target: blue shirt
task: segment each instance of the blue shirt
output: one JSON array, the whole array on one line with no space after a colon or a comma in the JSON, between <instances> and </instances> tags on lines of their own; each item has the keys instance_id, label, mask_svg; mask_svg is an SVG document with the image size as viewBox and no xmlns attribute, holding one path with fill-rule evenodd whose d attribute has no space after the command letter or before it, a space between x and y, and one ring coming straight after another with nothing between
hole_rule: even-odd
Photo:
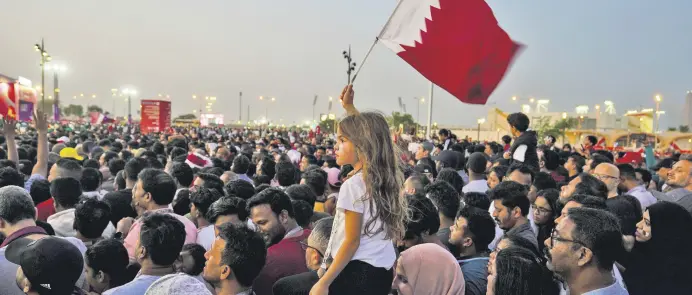
<instances>
[{"instance_id":1,"label":"blue shirt","mask_svg":"<svg viewBox=\"0 0 692 295\"><path fill-rule=\"evenodd\" d=\"M607 287L599 289L584 293L581 295L629 295L628 291L626 290L620 285L616 282L611 285Z\"/></svg>"},{"instance_id":2,"label":"blue shirt","mask_svg":"<svg viewBox=\"0 0 692 295\"><path fill-rule=\"evenodd\" d=\"M249 183L254 185L254 183L251 178L250 178L245 174L237 174L238 178L238 179L243 180L249 182Z\"/></svg>"},{"instance_id":3,"label":"blue shirt","mask_svg":"<svg viewBox=\"0 0 692 295\"><path fill-rule=\"evenodd\" d=\"M25 181L24 187L26 191L30 191L30 189L34 181L46 179L45 177L44 177L40 174L32 174L26 182Z\"/></svg>"},{"instance_id":4,"label":"blue shirt","mask_svg":"<svg viewBox=\"0 0 692 295\"><path fill-rule=\"evenodd\" d=\"M462 260L458 260L465 280L465 295L485 295L487 290L487 278L488 274L487 267L489 261L489 257L476 257Z\"/></svg>"},{"instance_id":5,"label":"blue shirt","mask_svg":"<svg viewBox=\"0 0 692 295\"><path fill-rule=\"evenodd\" d=\"M102 293L104 295L144 295L147 289L157 280L162 277L160 276L142 275L138 275L134 280L128 283L116 288L110 289Z\"/></svg>"}]
</instances>

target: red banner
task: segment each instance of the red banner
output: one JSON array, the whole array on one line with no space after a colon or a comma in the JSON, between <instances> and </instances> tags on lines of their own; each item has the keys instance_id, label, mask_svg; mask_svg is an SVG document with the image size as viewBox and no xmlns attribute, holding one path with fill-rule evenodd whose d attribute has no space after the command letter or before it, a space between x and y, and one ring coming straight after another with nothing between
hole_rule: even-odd
<instances>
[{"instance_id":1,"label":"red banner","mask_svg":"<svg viewBox=\"0 0 692 295\"><path fill-rule=\"evenodd\" d=\"M171 102L159 100L141 100L141 115L140 128L142 133L144 134L152 132L162 132L171 127Z\"/></svg>"}]
</instances>

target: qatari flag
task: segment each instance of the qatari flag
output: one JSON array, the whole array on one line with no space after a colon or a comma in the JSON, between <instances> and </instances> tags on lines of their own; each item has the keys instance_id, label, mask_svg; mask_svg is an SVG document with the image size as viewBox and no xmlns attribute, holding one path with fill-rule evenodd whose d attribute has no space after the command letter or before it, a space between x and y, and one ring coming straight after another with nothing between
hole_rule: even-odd
<instances>
[{"instance_id":1,"label":"qatari flag","mask_svg":"<svg viewBox=\"0 0 692 295\"><path fill-rule=\"evenodd\" d=\"M380 42L388 47L430 81L447 91L462 102L473 104L485 104L503 77L522 45L514 42L499 25L491 9L484 0L401 0L379 37Z\"/></svg>"}]
</instances>

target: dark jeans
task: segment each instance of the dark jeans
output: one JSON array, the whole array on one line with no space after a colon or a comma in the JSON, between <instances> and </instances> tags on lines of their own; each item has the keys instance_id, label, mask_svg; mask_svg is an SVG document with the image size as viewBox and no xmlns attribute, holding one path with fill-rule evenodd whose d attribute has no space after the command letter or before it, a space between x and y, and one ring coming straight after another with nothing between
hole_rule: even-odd
<instances>
[{"instance_id":1,"label":"dark jeans","mask_svg":"<svg viewBox=\"0 0 692 295\"><path fill-rule=\"evenodd\" d=\"M392 269L378 268L362 261L354 260L347 264L343 271L338 275L334 282L330 285L329 292L330 295L345 294L354 295L352 294L365 295L388 295L391 288L394 273Z\"/></svg>"}]
</instances>

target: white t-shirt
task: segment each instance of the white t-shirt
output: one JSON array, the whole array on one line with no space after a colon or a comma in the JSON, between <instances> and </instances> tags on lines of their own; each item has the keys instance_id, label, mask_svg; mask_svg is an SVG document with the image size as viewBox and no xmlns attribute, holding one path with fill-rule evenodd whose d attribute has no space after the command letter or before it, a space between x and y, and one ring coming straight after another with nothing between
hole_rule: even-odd
<instances>
[{"instance_id":1,"label":"white t-shirt","mask_svg":"<svg viewBox=\"0 0 692 295\"><path fill-rule=\"evenodd\" d=\"M370 203L366 195L366 186L361 174L358 173L344 182L340 190L336 206L337 210L333 224L332 232L328 248L325 255L335 257L345 238L345 210L363 214L363 230L361 231L360 244L352 259L365 262L375 267L391 269L395 263L396 257L395 250L391 239L385 239L386 233L383 231L372 236L366 234L366 225L372 216L370 212ZM382 224L380 220L373 222L372 231L376 231Z\"/></svg>"},{"instance_id":2,"label":"white t-shirt","mask_svg":"<svg viewBox=\"0 0 692 295\"><path fill-rule=\"evenodd\" d=\"M214 225L209 225L203 228L199 229L198 230L198 231L196 243L204 247L205 250L209 251L215 239L215 236Z\"/></svg>"}]
</instances>

